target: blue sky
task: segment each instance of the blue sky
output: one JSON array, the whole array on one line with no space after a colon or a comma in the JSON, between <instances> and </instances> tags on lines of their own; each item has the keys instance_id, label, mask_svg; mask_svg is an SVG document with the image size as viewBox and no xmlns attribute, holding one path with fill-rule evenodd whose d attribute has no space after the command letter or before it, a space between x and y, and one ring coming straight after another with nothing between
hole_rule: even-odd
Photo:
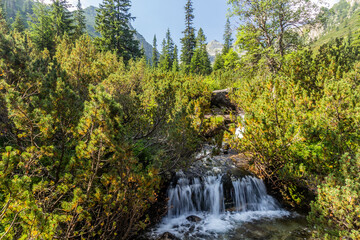
<instances>
[{"instance_id":1,"label":"blue sky","mask_svg":"<svg viewBox=\"0 0 360 240\"><path fill-rule=\"evenodd\" d=\"M187 1L188 0L133 0L130 11L136 19L131 23L137 31L144 36L147 41L152 44L154 34L156 34L158 42L158 49L160 50L162 41L168 28L169 28L173 39L180 50L180 39L185 26L184 23L184 16L185 12L184 7ZM193 0L195 20L194 21L194 25L197 30L201 27L203 29L208 41L215 40L222 41L223 31L226 20L227 8L228 10L227 0ZM98 6L103 0L81 0L82 4L84 8L91 5ZM68 0L71 4L76 5L77 0ZM49 2L51 0L45 0L45 2Z\"/></svg>"},{"instance_id":2,"label":"blue sky","mask_svg":"<svg viewBox=\"0 0 360 240\"><path fill-rule=\"evenodd\" d=\"M132 0L132 7L130 11L136 19L132 24L139 33L143 35L148 42L152 44L154 34L156 34L158 42L158 49L161 50L161 43L168 28L169 28L173 39L180 50L180 39L183 35L182 32L184 29L184 7L187 1L188 0ZM195 20L194 21L194 25L196 29L203 28L205 34L208 42L214 40L223 41L224 26L226 22L227 8L228 10L227 0L193 0ZM98 6L103 0L81 0L83 7L87 7L91 5ZM324 0L331 5L332 5L339 0ZM68 0L71 4L76 5L77 0ZM233 24L232 29L236 28L235 24ZM45 0L45 2L49 2L51 0Z\"/></svg>"}]
</instances>

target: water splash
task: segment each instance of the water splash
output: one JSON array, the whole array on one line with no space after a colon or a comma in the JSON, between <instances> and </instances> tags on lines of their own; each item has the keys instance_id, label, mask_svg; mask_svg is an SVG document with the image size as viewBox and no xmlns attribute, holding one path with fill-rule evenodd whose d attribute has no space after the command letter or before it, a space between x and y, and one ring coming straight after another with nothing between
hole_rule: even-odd
<instances>
[{"instance_id":1,"label":"water splash","mask_svg":"<svg viewBox=\"0 0 360 240\"><path fill-rule=\"evenodd\" d=\"M266 188L262 180L251 176L247 176L243 178L236 180L232 182L234 189L234 196L233 196L235 204L236 210L244 212L249 211L258 211L277 210L281 210L279 205L274 198L267 194Z\"/></svg>"},{"instance_id":2,"label":"water splash","mask_svg":"<svg viewBox=\"0 0 360 240\"><path fill-rule=\"evenodd\" d=\"M186 239L217 239L220 235L232 230L235 226L242 223L262 219L277 218L291 215L290 213L282 209L275 199L267 194L266 188L262 180L251 176L247 176L241 179L236 179L232 181L232 197L233 207L231 211L225 208L225 200L228 201L224 195L224 187L222 175L216 176L208 176L200 178L189 178L183 177L178 179L177 183L169 188L168 193L168 214L153 232L152 237L155 238L165 232L170 232L182 239L186 236ZM195 215L203 219L197 223L191 222L186 218L191 215Z\"/></svg>"}]
</instances>

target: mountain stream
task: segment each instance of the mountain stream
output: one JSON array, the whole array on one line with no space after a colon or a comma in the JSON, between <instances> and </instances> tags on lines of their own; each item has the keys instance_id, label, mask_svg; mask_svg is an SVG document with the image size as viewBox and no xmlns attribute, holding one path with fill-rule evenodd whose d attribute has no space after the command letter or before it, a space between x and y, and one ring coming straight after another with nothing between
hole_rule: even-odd
<instances>
[{"instance_id":1,"label":"mountain stream","mask_svg":"<svg viewBox=\"0 0 360 240\"><path fill-rule=\"evenodd\" d=\"M282 239L287 240L308 239L310 234L306 226L306 221L305 217L293 211L285 210L274 197L269 195L263 181L237 168L231 159L231 154L224 154L214 157L209 157L211 149L209 147L203 158L186 172L179 172L168 188L168 212L161 222L150 230L147 234L148 239L164 239L207 240L218 239L229 240Z\"/></svg>"}]
</instances>

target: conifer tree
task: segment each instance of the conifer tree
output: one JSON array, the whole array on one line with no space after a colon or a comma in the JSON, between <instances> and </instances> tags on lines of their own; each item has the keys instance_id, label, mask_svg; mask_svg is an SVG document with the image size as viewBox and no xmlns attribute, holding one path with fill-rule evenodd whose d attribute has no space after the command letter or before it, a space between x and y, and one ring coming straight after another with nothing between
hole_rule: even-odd
<instances>
[{"instance_id":1,"label":"conifer tree","mask_svg":"<svg viewBox=\"0 0 360 240\"><path fill-rule=\"evenodd\" d=\"M225 57L229 52L232 46L232 42L233 42L231 29L230 22L229 18L228 18L225 25L225 29L223 37L224 37L224 43L222 51L222 53L216 54L216 55L214 63L213 68L214 71L225 68L224 67L224 63L225 61L224 59Z\"/></svg>"},{"instance_id":2,"label":"conifer tree","mask_svg":"<svg viewBox=\"0 0 360 240\"><path fill-rule=\"evenodd\" d=\"M173 58L172 71L175 72L179 71L178 55L178 50L176 45L175 44L174 49Z\"/></svg>"},{"instance_id":3,"label":"conifer tree","mask_svg":"<svg viewBox=\"0 0 360 240\"><path fill-rule=\"evenodd\" d=\"M169 54L170 58L170 64L172 67L172 64L174 60L174 43L172 37L171 39L171 34L169 28L166 33L166 45L167 53Z\"/></svg>"},{"instance_id":4,"label":"conifer tree","mask_svg":"<svg viewBox=\"0 0 360 240\"><path fill-rule=\"evenodd\" d=\"M196 48L194 52L193 58L191 60L191 64L190 66L191 72L199 74L207 74L211 73L211 64L206 48L206 38L202 29L201 27L198 32L198 35L196 39Z\"/></svg>"},{"instance_id":5,"label":"conifer tree","mask_svg":"<svg viewBox=\"0 0 360 240\"><path fill-rule=\"evenodd\" d=\"M152 57L152 61L151 59L152 65L155 69L156 68L158 64L158 60L157 45L157 39L155 34L154 37L153 42Z\"/></svg>"},{"instance_id":6,"label":"conifer tree","mask_svg":"<svg viewBox=\"0 0 360 240\"><path fill-rule=\"evenodd\" d=\"M81 0L78 0L77 6L77 10L74 13L75 30L74 33L75 38L78 38L83 35L86 31L86 17L85 19L84 11L82 7Z\"/></svg>"},{"instance_id":7,"label":"conifer tree","mask_svg":"<svg viewBox=\"0 0 360 240\"><path fill-rule=\"evenodd\" d=\"M23 5L23 7L22 11L31 15L33 14L33 8L34 2L31 0L26 0Z\"/></svg>"},{"instance_id":8,"label":"conifer tree","mask_svg":"<svg viewBox=\"0 0 360 240\"><path fill-rule=\"evenodd\" d=\"M182 63L182 69L185 73L189 72L191 60L194 53L195 45L196 47L195 33L195 29L193 26L193 18L194 20L192 1L188 0L186 5L185 8L185 24L186 28L183 32L185 36L181 39L182 47L181 61Z\"/></svg>"},{"instance_id":9,"label":"conifer tree","mask_svg":"<svg viewBox=\"0 0 360 240\"><path fill-rule=\"evenodd\" d=\"M3 31L7 30L6 16L3 3L3 0L0 0L0 28L1 28L0 30Z\"/></svg>"},{"instance_id":10,"label":"conifer tree","mask_svg":"<svg viewBox=\"0 0 360 240\"><path fill-rule=\"evenodd\" d=\"M213 65L213 69L214 71L219 70L224 68L224 58L223 54L217 53L215 57L214 63Z\"/></svg>"},{"instance_id":11,"label":"conifer tree","mask_svg":"<svg viewBox=\"0 0 360 240\"><path fill-rule=\"evenodd\" d=\"M171 57L168 51L167 44L167 43L165 39L163 39L162 44L162 51L159 62L159 68L165 71L169 71L171 68Z\"/></svg>"},{"instance_id":12,"label":"conifer tree","mask_svg":"<svg viewBox=\"0 0 360 240\"><path fill-rule=\"evenodd\" d=\"M12 25L13 29L20 33L25 31L25 24L20 12L18 11L16 15L16 17L14 23Z\"/></svg>"},{"instance_id":13,"label":"conifer tree","mask_svg":"<svg viewBox=\"0 0 360 240\"><path fill-rule=\"evenodd\" d=\"M222 52L223 54L227 54L229 51L232 45L232 41L233 42L231 29L230 22L229 18L228 17L225 25L224 40L224 44Z\"/></svg>"},{"instance_id":14,"label":"conifer tree","mask_svg":"<svg viewBox=\"0 0 360 240\"><path fill-rule=\"evenodd\" d=\"M45 48L52 52L54 49L54 37L55 33L53 29L50 13L50 9L45 5L41 4L36 4L34 8L34 14L35 15L31 16L31 21L28 22L30 26L30 34L31 38L35 45L38 50L44 50Z\"/></svg>"},{"instance_id":15,"label":"conifer tree","mask_svg":"<svg viewBox=\"0 0 360 240\"><path fill-rule=\"evenodd\" d=\"M173 63L175 59L174 58L174 49L175 49L173 40L172 40L170 31L168 28L165 39L163 40L162 47L162 54L160 57L159 65L162 70L168 71L172 70Z\"/></svg>"},{"instance_id":16,"label":"conifer tree","mask_svg":"<svg viewBox=\"0 0 360 240\"><path fill-rule=\"evenodd\" d=\"M51 20L53 25L54 31L57 36L62 36L65 34L72 35L73 33L74 28L73 23L72 14L68 9L71 5L69 4L67 0L52 0L51 11Z\"/></svg>"},{"instance_id":17,"label":"conifer tree","mask_svg":"<svg viewBox=\"0 0 360 240\"><path fill-rule=\"evenodd\" d=\"M97 9L98 13L96 17L96 30L102 35L96 39L97 44L101 50L106 51L115 51L118 57L122 57L126 62L133 58L141 57L141 53L139 43L138 41L134 39L135 30L130 30L130 21L134 19L129 12L131 5L131 0L103 0L103 2L98 10Z\"/></svg>"}]
</instances>

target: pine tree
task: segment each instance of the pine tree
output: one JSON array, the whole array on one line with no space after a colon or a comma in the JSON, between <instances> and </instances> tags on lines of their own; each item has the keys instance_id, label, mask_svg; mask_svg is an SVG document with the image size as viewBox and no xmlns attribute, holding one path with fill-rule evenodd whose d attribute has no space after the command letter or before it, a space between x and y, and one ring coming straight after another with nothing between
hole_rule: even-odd
<instances>
[{"instance_id":1,"label":"pine tree","mask_svg":"<svg viewBox=\"0 0 360 240\"><path fill-rule=\"evenodd\" d=\"M75 38L78 38L83 35L86 31L86 19L84 14L84 10L82 8L81 0L78 0L77 6L77 10L74 13L75 30L74 33Z\"/></svg>"},{"instance_id":2,"label":"pine tree","mask_svg":"<svg viewBox=\"0 0 360 240\"><path fill-rule=\"evenodd\" d=\"M14 23L12 25L13 29L20 33L25 31L25 25L24 21L20 12L18 11L16 15L16 17Z\"/></svg>"},{"instance_id":3,"label":"pine tree","mask_svg":"<svg viewBox=\"0 0 360 240\"><path fill-rule=\"evenodd\" d=\"M194 52L194 54L191 60L191 63L190 68L191 72L199 74L207 74L211 73L211 64L206 48L206 38L202 29L201 27L198 32L198 35L196 39L196 48Z\"/></svg>"},{"instance_id":4,"label":"pine tree","mask_svg":"<svg viewBox=\"0 0 360 240\"><path fill-rule=\"evenodd\" d=\"M130 25L130 21L134 19L129 12L131 5L131 0L103 0L103 2L98 10L97 9L98 13L96 17L96 30L102 35L96 39L96 41L100 49L104 51L115 51L118 57L122 57L124 60L126 62L133 58L141 57L141 53L139 43L138 41L134 39L135 30L131 30L129 26Z\"/></svg>"},{"instance_id":5,"label":"pine tree","mask_svg":"<svg viewBox=\"0 0 360 240\"><path fill-rule=\"evenodd\" d=\"M194 20L192 1L188 0L186 5L185 8L185 23L186 27L184 31L183 30L184 36L181 40L182 46L182 52L181 57L182 67L183 71L187 73L189 72L191 60L193 56L195 47L196 46L195 33L195 29L193 26L193 18Z\"/></svg>"},{"instance_id":6,"label":"pine tree","mask_svg":"<svg viewBox=\"0 0 360 240\"><path fill-rule=\"evenodd\" d=\"M158 64L158 60L157 45L157 39L155 34L154 37L153 42L152 57L152 61L151 59L152 65L155 69L156 68Z\"/></svg>"},{"instance_id":7,"label":"pine tree","mask_svg":"<svg viewBox=\"0 0 360 240\"><path fill-rule=\"evenodd\" d=\"M69 4L67 0L52 0L51 11L51 19L55 33L58 36L62 36L65 34L72 35L73 33L74 28L73 23L72 14L68 9L71 5Z\"/></svg>"},{"instance_id":8,"label":"pine tree","mask_svg":"<svg viewBox=\"0 0 360 240\"><path fill-rule=\"evenodd\" d=\"M222 54L227 54L229 51L232 45L232 41L233 42L231 29L230 22L229 18L227 18L227 21L225 26L224 39L224 45L222 50Z\"/></svg>"},{"instance_id":9,"label":"pine tree","mask_svg":"<svg viewBox=\"0 0 360 240\"><path fill-rule=\"evenodd\" d=\"M31 38L35 45L38 50L44 50L45 48L52 52L53 52L54 48L55 45L54 40L55 33L53 29L50 13L50 9L45 5L41 4L36 4L34 10L34 14L35 15L31 16L31 21L28 22L30 26L30 34Z\"/></svg>"}]
</instances>

